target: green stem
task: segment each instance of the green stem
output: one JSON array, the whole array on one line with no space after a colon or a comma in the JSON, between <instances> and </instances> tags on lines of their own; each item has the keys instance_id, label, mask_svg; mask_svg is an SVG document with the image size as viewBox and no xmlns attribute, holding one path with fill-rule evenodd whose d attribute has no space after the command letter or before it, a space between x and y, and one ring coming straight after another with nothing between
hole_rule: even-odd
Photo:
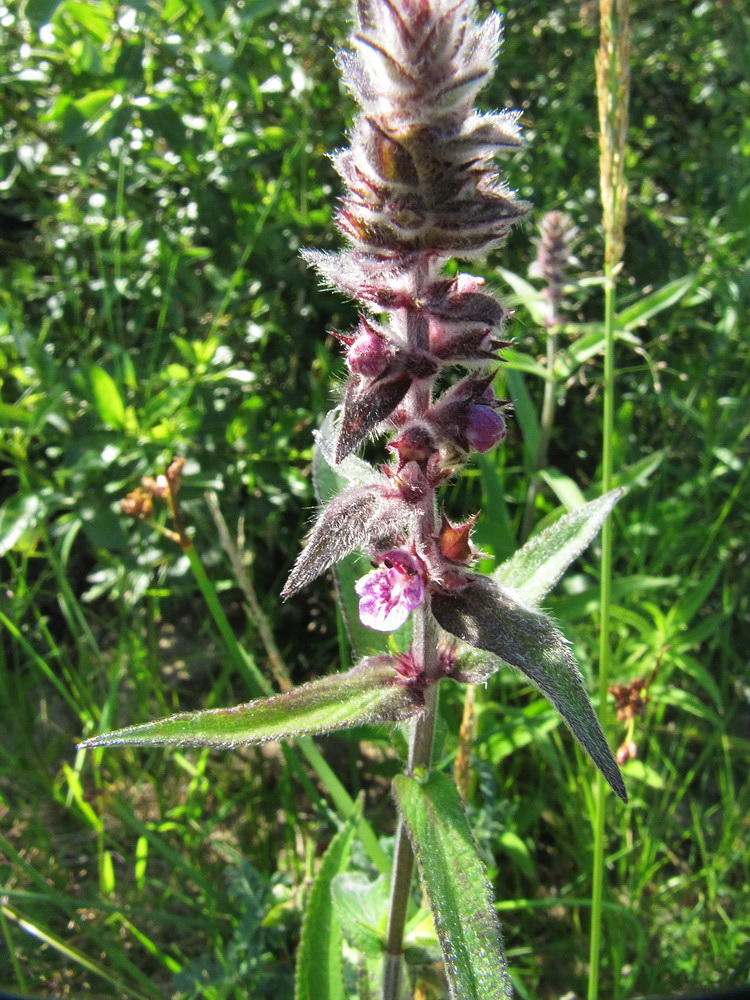
<instances>
[{"instance_id":1,"label":"green stem","mask_svg":"<svg viewBox=\"0 0 750 1000\"><path fill-rule=\"evenodd\" d=\"M544 385L544 392L540 423L540 434L534 466L534 473L528 490L519 543L522 545L528 538L533 527L535 502L541 483L540 472L546 467L548 450L554 424L557 396L557 385L554 368L557 345L557 325L549 327L547 332L546 353L546 368L547 378Z\"/></svg>"},{"instance_id":2,"label":"green stem","mask_svg":"<svg viewBox=\"0 0 750 1000\"><path fill-rule=\"evenodd\" d=\"M588 989L588 1000L597 1000L599 989L599 973L602 931L603 891L604 887L605 781L600 772L597 772L594 793L594 841L590 947L590 965ZM605 494L612 489L613 473L614 402L615 280L610 272L605 277L605 337L602 476L602 490ZM610 657L610 616L613 538L611 518L604 522L601 538L600 631L598 694L599 698L599 718L606 732L606 722Z\"/></svg>"}]
</instances>

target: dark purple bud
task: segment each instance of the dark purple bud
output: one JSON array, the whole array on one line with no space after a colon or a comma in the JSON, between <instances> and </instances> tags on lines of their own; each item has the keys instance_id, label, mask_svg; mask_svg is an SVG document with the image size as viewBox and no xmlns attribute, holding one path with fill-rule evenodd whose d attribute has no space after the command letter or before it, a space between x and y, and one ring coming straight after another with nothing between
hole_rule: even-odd
<instances>
[{"instance_id":1,"label":"dark purple bud","mask_svg":"<svg viewBox=\"0 0 750 1000\"><path fill-rule=\"evenodd\" d=\"M474 449L485 453L505 437L505 420L496 410L505 403L496 398L490 385L495 373L471 375L459 382L437 402L430 413L429 420L436 438L440 442L452 443L466 451Z\"/></svg>"},{"instance_id":2,"label":"dark purple bud","mask_svg":"<svg viewBox=\"0 0 750 1000\"><path fill-rule=\"evenodd\" d=\"M465 436L470 446L479 453L487 452L504 439L506 432L506 424L504 418L492 407L498 403L493 394L494 402L487 404L481 403L469 405L467 409L467 420Z\"/></svg>"}]
</instances>

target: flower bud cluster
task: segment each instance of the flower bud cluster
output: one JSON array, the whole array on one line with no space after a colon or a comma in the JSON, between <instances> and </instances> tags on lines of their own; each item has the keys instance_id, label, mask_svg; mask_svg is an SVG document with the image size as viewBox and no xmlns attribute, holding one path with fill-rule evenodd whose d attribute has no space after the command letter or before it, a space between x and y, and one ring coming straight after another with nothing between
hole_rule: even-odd
<instances>
[{"instance_id":1,"label":"flower bud cluster","mask_svg":"<svg viewBox=\"0 0 750 1000\"><path fill-rule=\"evenodd\" d=\"M454 574L454 559L441 551L443 535L435 522L435 489L454 474L472 451L487 452L505 437L504 401L496 399L491 382L505 342L501 335L508 312L478 277L462 273L447 278L444 267L451 258L478 259L501 242L526 209L500 181L494 156L521 145L516 112L482 114L473 109L474 98L490 79L500 40L500 18L496 13L478 25L471 0L357 0L351 48L337 55L346 85L361 108L352 128L350 148L336 152L333 162L346 187L334 222L348 245L338 254L307 252L305 256L329 284L358 300L362 310L355 331L336 335L344 346L348 377L341 402L334 461L341 463L372 434L389 431L392 460L382 473L409 509L402 550L361 544L376 562L376 569L358 584L363 621L387 630ZM285 593L289 594L312 567L295 568ZM440 373L456 364L469 370L457 380ZM312 533L317 543L326 533L324 510ZM440 394L437 387L454 383Z\"/></svg>"},{"instance_id":2,"label":"flower bud cluster","mask_svg":"<svg viewBox=\"0 0 750 1000\"><path fill-rule=\"evenodd\" d=\"M549 327L561 323L560 312L567 273L571 266L579 263L573 253L572 248L578 236L578 230L567 213L555 210L545 213L540 224L540 236L532 239L537 249L536 258L529 269L530 276L540 278L544 283L543 292L548 302L549 308L546 322Z\"/></svg>"}]
</instances>

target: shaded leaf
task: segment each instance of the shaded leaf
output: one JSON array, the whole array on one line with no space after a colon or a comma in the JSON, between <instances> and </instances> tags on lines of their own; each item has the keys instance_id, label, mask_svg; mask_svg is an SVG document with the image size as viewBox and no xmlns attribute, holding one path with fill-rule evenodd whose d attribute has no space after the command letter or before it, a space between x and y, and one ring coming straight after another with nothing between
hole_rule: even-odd
<instances>
[{"instance_id":1,"label":"shaded leaf","mask_svg":"<svg viewBox=\"0 0 750 1000\"><path fill-rule=\"evenodd\" d=\"M616 489L596 499L565 515L548 528L531 539L492 574L492 579L501 586L513 589L521 600L536 606L558 581L570 565L587 547L600 530L607 517L624 493L623 489Z\"/></svg>"},{"instance_id":2,"label":"shaded leaf","mask_svg":"<svg viewBox=\"0 0 750 1000\"><path fill-rule=\"evenodd\" d=\"M327 849L312 887L305 913L297 956L295 982L295 1000L345 1000L347 995L344 985L342 971L342 940L341 923L332 899L332 886L335 878L346 869L361 813L359 805Z\"/></svg>"},{"instance_id":3,"label":"shaded leaf","mask_svg":"<svg viewBox=\"0 0 750 1000\"><path fill-rule=\"evenodd\" d=\"M285 693L231 708L214 709L196 713L187 713L93 737L81 743L80 748L119 745L177 745L225 747L255 744L307 734L325 733L367 723L405 721L422 711L422 696L402 684L394 668L395 660L388 656L366 658L349 672L322 678Z\"/></svg>"},{"instance_id":4,"label":"shaded leaf","mask_svg":"<svg viewBox=\"0 0 750 1000\"><path fill-rule=\"evenodd\" d=\"M405 775L397 775L393 783L394 795L408 832L431 907L436 930L441 943L451 996L463 1000L509 1000L512 994L502 943L501 931L490 888L469 827L461 800L455 785L448 776L434 771L424 783Z\"/></svg>"},{"instance_id":5,"label":"shaded leaf","mask_svg":"<svg viewBox=\"0 0 750 1000\"><path fill-rule=\"evenodd\" d=\"M374 882L361 872L338 874L332 885L332 897L335 910L340 920L345 937L352 946L370 957L382 956L385 951L385 937L390 891L388 880L382 874Z\"/></svg>"},{"instance_id":6,"label":"shaded leaf","mask_svg":"<svg viewBox=\"0 0 750 1000\"><path fill-rule=\"evenodd\" d=\"M607 743L584 686L583 680L567 640L546 616L517 602L512 596L487 578L476 576L464 590L456 594L438 593L432 595L432 611L442 628L475 648L487 651L520 670L555 706L575 737L600 770L618 796L626 802L627 796L619 769Z\"/></svg>"},{"instance_id":7,"label":"shaded leaf","mask_svg":"<svg viewBox=\"0 0 750 1000\"><path fill-rule=\"evenodd\" d=\"M411 378L400 367L394 376L375 379L366 379L356 376L348 382L343 400L340 433L336 448L336 461L339 462L364 441L371 432L394 411L404 398L411 385Z\"/></svg>"}]
</instances>

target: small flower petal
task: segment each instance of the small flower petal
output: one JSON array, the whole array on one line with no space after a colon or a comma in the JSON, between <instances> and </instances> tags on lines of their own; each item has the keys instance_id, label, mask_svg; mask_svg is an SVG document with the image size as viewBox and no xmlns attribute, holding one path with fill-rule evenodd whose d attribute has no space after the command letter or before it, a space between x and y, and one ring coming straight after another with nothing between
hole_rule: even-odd
<instances>
[{"instance_id":1,"label":"small flower petal","mask_svg":"<svg viewBox=\"0 0 750 1000\"><path fill-rule=\"evenodd\" d=\"M378 631L393 631L405 623L411 611L423 603L424 597L424 584L421 571L415 559L407 552L394 550L381 557L381 565L358 581L355 586L356 593L360 596L359 611L363 624Z\"/></svg>"}]
</instances>

